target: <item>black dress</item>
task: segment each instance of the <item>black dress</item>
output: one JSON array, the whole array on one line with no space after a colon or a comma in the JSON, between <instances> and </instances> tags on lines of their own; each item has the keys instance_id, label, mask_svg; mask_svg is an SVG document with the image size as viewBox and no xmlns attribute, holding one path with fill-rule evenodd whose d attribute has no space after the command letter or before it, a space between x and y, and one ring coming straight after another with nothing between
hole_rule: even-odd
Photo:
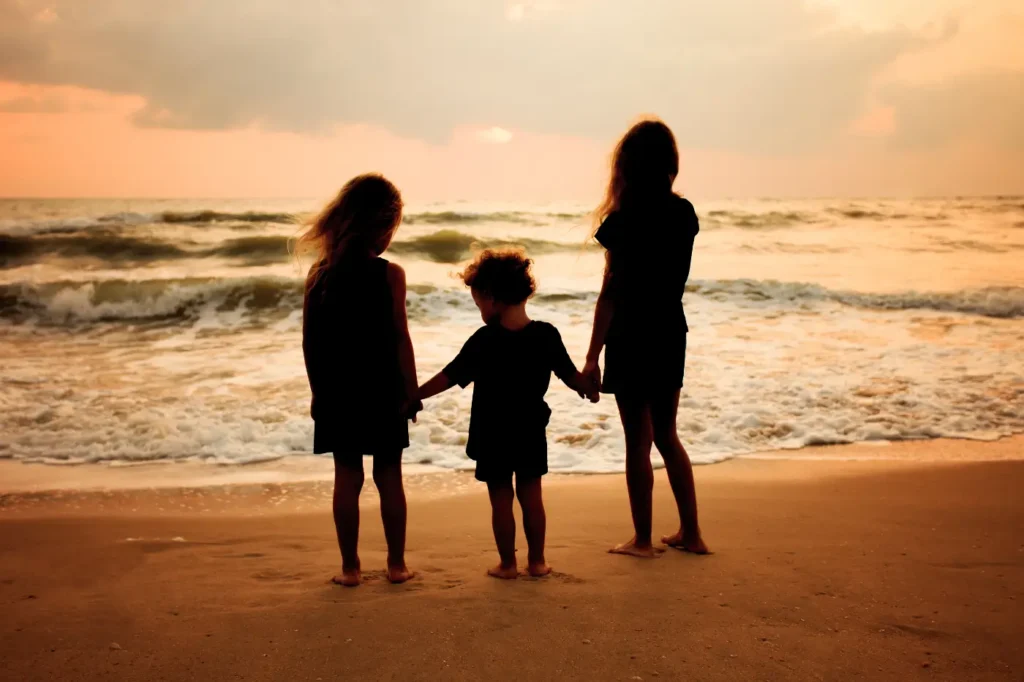
<instances>
[{"instance_id":1,"label":"black dress","mask_svg":"<svg viewBox=\"0 0 1024 682\"><path fill-rule=\"evenodd\" d=\"M305 294L303 325L303 351L312 394L311 414L314 421L314 452L348 455L393 455L408 447L408 422L401 412L404 389L398 357L398 341L393 319L393 300L387 277L387 261L381 258L363 258L344 261L327 270Z\"/></svg>"},{"instance_id":2,"label":"black dress","mask_svg":"<svg viewBox=\"0 0 1024 682\"><path fill-rule=\"evenodd\" d=\"M660 199L640 202L609 215L595 236L610 254L611 292L614 310L605 348L605 367L602 390L611 394L654 395L680 389L684 376L687 324L681 300L690 270L694 240L700 226L693 205L687 200L673 194Z\"/></svg>"},{"instance_id":3,"label":"black dress","mask_svg":"<svg viewBox=\"0 0 1024 682\"><path fill-rule=\"evenodd\" d=\"M487 482L498 482L510 479L515 474L519 479L539 477L548 472L546 429L551 413L544 399L553 372L565 383L571 382L577 372L556 328L547 323L532 320L525 328L515 331L493 324L482 327L467 341L458 355L442 372L448 379L464 388L471 383L475 383L466 455L477 462L476 479Z\"/></svg>"}]
</instances>

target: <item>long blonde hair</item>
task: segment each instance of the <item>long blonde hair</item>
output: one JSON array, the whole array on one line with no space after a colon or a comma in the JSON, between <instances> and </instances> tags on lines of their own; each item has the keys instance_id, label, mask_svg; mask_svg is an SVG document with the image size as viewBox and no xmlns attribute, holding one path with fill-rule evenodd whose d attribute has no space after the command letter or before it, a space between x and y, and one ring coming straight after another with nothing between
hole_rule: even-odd
<instances>
[{"instance_id":1,"label":"long blonde hair","mask_svg":"<svg viewBox=\"0 0 1024 682\"><path fill-rule=\"evenodd\" d=\"M610 215L632 202L661 196L672 193L672 186L679 170L679 155L674 135L666 124L655 118L646 118L630 128L617 144L612 155L610 177L604 198L594 213L595 230Z\"/></svg>"},{"instance_id":2,"label":"long blonde hair","mask_svg":"<svg viewBox=\"0 0 1024 682\"><path fill-rule=\"evenodd\" d=\"M296 240L296 254L311 253L314 261L306 280L307 289L311 288L327 270L337 263L348 253L359 251L369 253L386 248L401 221L403 204L400 192L390 181L378 174L365 174L353 178L344 185L334 199L330 202L309 222L308 227Z\"/></svg>"}]
</instances>

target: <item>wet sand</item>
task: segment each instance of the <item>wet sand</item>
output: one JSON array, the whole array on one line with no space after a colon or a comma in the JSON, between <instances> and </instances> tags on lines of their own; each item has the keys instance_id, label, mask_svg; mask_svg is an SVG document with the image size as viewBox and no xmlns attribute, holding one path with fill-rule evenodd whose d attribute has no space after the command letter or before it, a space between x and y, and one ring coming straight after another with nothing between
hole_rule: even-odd
<instances>
[{"instance_id":1,"label":"wet sand","mask_svg":"<svg viewBox=\"0 0 1024 682\"><path fill-rule=\"evenodd\" d=\"M0 493L0 655L7 680L609 679L1024 680L1024 461L898 461L1019 458L1024 440L1017 438L990 444L945 441L892 446L887 461L837 461L836 456L876 458L869 447L805 450L798 461L739 460L696 469L704 532L716 554L703 558L672 551L648 562L604 553L631 534L623 476L550 477L546 482L549 561L557 573L543 580L496 581L483 573L495 560L486 493L467 473L410 476L409 562L420 574L413 582L395 587L383 581L384 542L371 488L365 496L361 550L367 582L352 590L326 583L339 564L329 509L330 483L320 476L224 485L98 490L93 486L55 491L28 480L40 469L23 467L17 492ZM657 473L655 528L674 531L672 501L663 473ZM9 481L16 463L4 462L0 480ZM95 475L92 467L67 480Z\"/></svg>"}]
</instances>

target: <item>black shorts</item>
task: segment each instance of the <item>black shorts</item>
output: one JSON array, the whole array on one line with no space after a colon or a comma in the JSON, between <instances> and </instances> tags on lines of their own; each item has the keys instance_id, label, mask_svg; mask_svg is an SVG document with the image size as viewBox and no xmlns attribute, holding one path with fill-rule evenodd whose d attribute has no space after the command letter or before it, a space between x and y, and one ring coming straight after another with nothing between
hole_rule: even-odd
<instances>
[{"instance_id":1,"label":"black shorts","mask_svg":"<svg viewBox=\"0 0 1024 682\"><path fill-rule=\"evenodd\" d=\"M649 396L669 393L680 390L683 384L687 341L686 333L660 337L656 340L623 338L608 342L605 351L605 367L601 392L611 394Z\"/></svg>"},{"instance_id":2,"label":"black shorts","mask_svg":"<svg viewBox=\"0 0 1024 682\"><path fill-rule=\"evenodd\" d=\"M534 478L545 475L548 471L546 452L539 456L529 457L516 457L514 461L510 459L484 459L477 462L475 476L477 480L487 483L498 483L511 482L514 475L516 480Z\"/></svg>"},{"instance_id":3,"label":"black shorts","mask_svg":"<svg viewBox=\"0 0 1024 682\"><path fill-rule=\"evenodd\" d=\"M349 451L347 452L334 452L333 455L336 467L363 471L363 453ZM402 450L396 450L386 453L368 455L373 458L375 463L380 462L385 465L399 464L402 460Z\"/></svg>"},{"instance_id":4,"label":"black shorts","mask_svg":"<svg viewBox=\"0 0 1024 682\"><path fill-rule=\"evenodd\" d=\"M349 420L345 421L327 418L319 419L314 422L314 454L341 453L375 456L379 455L390 456L397 452L400 459L402 449L409 447L408 422L403 416L390 417L363 420L357 427Z\"/></svg>"}]
</instances>

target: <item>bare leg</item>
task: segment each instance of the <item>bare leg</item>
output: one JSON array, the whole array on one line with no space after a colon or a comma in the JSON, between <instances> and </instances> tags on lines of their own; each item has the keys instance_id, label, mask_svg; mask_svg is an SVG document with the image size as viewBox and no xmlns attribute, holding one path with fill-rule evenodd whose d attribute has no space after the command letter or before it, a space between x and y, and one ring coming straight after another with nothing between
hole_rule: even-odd
<instances>
[{"instance_id":1,"label":"bare leg","mask_svg":"<svg viewBox=\"0 0 1024 682\"><path fill-rule=\"evenodd\" d=\"M364 481L364 474L360 457L358 467L345 465L335 461L335 480L333 500L333 513L338 543L342 557L342 573L332 578L333 582L346 586L357 586L361 580L361 567L357 549L358 543L360 516L359 509L359 497Z\"/></svg>"},{"instance_id":2,"label":"bare leg","mask_svg":"<svg viewBox=\"0 0 1024 682\"><path fill-rule=\"evenodd\" d=\"M626 477L635 535L631 541L613 547L609 552L653 559L658 554L651 543L653 474L650 458L652 443L652 429L649 410L644 401L624 396L615 396L626 438Z\"/></svg>"},{"instance_id":3,"label":"bare leg","mask_svg":"<svg viewBox=\"0 0 1024 682\"><path fill-rule=\"evenodd\" d=\"M549 574L552 570L546 563L544 552L546 529L546 516L543 504L541 478L516 479L516 491L523 514L523 523L528 545L528 573L534 577L541 577Z\"/></svg>"},{"instance_id":4,"label":"bare leg","mask_svg":"<svg viewBox=\"0 0 1024 682\"><path fill-rule=\"evenodd\" d=\"M677 415L679 396L678 390L669 395L652 400L650 411L654 435L654 441L663 458L670 483L676 501L680 522L680 529L675 535L662 537L663 542L672 547L699 554L711 553L702 539L698 521L697 504L692 465L685 449L678 438L677 427Z\"/></svg>"},{"instance_id":5,"label":"bare leg","mask_svg":"<svg viewBox=\"0 0 1024 682\"><path fill-rule=\"evenodd\" d=\"M402 583L413 577L414 573L407 568L405 562L405 552L407 508L402 478L401 461L400 457L382 457L374 459L373 477L380 496L381 515L388 549L387 566L387 577L391 583Z\"/></svg>"},{"instance_id":6,"label":"bare leg","mask_svg":"<svg viewBox=\"0 0 1024 682\"><path fill-rule=\"evenodd\" d=\"M492 527L500 559L500 564L489 570L488 574L494 577L504 579L515 579L518 574L515 549L516 527L513 511L513 505L515 496L511 480L499 482L488 482L488 488L492 509Z\"/></svg>"}]
</instances>

